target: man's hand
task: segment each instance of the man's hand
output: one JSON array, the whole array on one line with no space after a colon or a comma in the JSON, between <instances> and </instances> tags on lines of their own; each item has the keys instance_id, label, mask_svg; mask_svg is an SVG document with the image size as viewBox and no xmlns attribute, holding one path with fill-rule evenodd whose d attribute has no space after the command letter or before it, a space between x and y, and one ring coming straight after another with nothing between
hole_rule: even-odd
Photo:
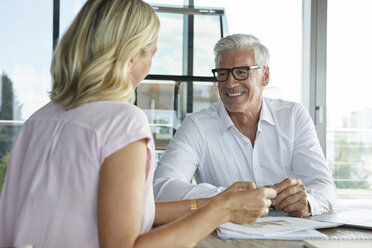
<instances>
[{"instance_id":1,"label":"man's hand","mask_svg":"<svg viewBox=\"0 0 372 248\"><path fill-rule=\"evenodd\" d=\"M288 178L277 184L270 186L276 190L277 194L276 198L272 199L272 204L276 210L281 210L287 213L292 216L299 217L303 217L308 216L311 211L310 206L307 200L306 190L305 186L299 178Z\"/></svg>"},{"instance_id":2,"label":"man's hand","mask_svg":"<svg viewBox=\"0 0 372 248\"><path fill-rule=\"evenodd\" d=\"M225 188L225 192L234 191L239 190L237 191L245 190L256 189L256 187L254 183L252 182L247 182L241 181L243 182L236 182L234 183L226 189Z\"/></svg>"}]
</instances>

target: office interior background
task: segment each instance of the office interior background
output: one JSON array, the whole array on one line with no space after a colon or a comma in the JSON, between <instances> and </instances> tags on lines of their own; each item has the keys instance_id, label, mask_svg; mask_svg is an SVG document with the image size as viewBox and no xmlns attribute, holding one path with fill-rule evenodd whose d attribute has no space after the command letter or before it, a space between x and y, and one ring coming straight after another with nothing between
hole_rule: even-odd
<instances>
[{"instance_id":1,"label":"office interior background","mask_svg":"<svg viewBox=\"0 0 372 248\"><path fill-rule=\"evenodd\" d=\"M224 0L147 0L157 12L161 22L161 30L158 42L158 51L153 60L153 66L149 76L138 86L136 104L146 112L152 129L159 158L186 115L207 107L214 102L220 101L216 85L212 77L211 70L214 66L213 47L220 37L235 33L247 33L255 35L271 52L271 82L263 94L268 97L284 99L303 103L315 123L322 148L331 168L339 197L370 197L372 193L372 80L370 76L372 65L372 33L370 29L372 22L372 1L368 0ZM86 0L0 0L0 191L5 175L7 162L13 141L23 122L35 111L49 101L48 92L51 87L49 69L53 48Z\"/></svg>"}]
</instances>

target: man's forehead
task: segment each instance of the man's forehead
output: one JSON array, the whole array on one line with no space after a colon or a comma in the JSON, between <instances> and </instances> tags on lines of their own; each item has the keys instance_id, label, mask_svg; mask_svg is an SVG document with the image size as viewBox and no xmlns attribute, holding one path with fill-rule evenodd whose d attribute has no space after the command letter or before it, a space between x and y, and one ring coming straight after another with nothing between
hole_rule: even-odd
<instances>
[{"instance_id":1,"label":"man's forehead","mask_svg":"<svg viewBox=\"0 0 372 248\"><path fill-rule=\"evenodd\" d=\"M224 64L234 64L238 66L239 65L249 65L254 64L254 59L255 61L253 50L248 48L240 48L236 49L226 50L221 53L218 59L218 63L219 65Z\"/></svg>"}]
</instances>

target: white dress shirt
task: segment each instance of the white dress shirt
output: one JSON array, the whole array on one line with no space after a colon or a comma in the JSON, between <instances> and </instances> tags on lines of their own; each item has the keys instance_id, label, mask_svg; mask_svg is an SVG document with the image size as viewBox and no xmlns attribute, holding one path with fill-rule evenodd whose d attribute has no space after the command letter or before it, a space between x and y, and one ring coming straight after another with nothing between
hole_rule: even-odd
<instances>
[{"instance_id":1,"label":"white dress shirt","mask_svg":"<svg viewBox=\"0 0 372 248\"><path fill-rule=\"evenodd\" d=\"M329 167L321 149L312 119L303 106L297 103L276 99L263 98L262 105L255 142L253 148L249 138L243 135L234 125L222 103L214 103L209 108L190 115L185 119L168 146L166 151L159 161L154 177L154 191L156 200L165 201L206 197L211 197L221 192L236 181L253 181L257 187L278 183L289 177L295 177L300 178L306 187L307 198L311 208L312 215L318 215L332 208L336 198L336 190ZM196 185L191 184L192 177L195 177Z\"/></svg>"}]
</instances>

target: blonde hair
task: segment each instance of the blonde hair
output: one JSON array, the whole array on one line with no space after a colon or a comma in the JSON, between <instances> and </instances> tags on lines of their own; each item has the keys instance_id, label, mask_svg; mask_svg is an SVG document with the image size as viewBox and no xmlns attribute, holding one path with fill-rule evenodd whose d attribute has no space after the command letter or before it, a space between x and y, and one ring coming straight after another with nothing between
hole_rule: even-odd
<instances>
[{"instance_id":1,"label":"blonde hair","mask_svg":"<svg viewBox=\"0 0 372 248\"><path fill-rule=\"evenodd\" d=\"M66 110L77 107L85 103L103 100L109 100L134 103L134 92L131 75L129 69L129 63L132 57L139 53L141 54L149 52L149 48L156 43L160 25L159 19L152 7L140 0L88 0L82 8L58 44L52 58L51 71L53 85L50 97L53 102L60 105Z\"/></svg>"}]
</instances>

